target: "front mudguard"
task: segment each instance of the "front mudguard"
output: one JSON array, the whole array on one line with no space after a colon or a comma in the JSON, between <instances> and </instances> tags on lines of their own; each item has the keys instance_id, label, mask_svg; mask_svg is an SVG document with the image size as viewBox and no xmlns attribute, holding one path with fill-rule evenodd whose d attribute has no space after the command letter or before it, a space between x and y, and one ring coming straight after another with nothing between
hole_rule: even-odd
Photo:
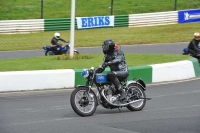
<instances>
[{"instance_id":1,"label":"front mudguard","mask_svg":"<svg viewBox=\"0 0 200 133\"><path fill-rule=\"evenodd\" d=\"M75 90L80 90L84 88L87 92L90 97L92 98L97 97L95 98L99 97L95 94L95 92L91 89L92 88L84 85L77 85L75 88ZM90 92L94 93L94 95L90 95L92 94Z\"/></svg>"},{"instance_id":2,"label":"front mudguard","mask_svg":"<svg viewBox=\"0 0 200 133\"><path fill-rule=\"evenodd\" d=\"M80 89L79 88L83 87L87 89L88 92L89 88L90 87L83 85L78 85L74 88L76 89Z\"/></svg>"}]
</instances>

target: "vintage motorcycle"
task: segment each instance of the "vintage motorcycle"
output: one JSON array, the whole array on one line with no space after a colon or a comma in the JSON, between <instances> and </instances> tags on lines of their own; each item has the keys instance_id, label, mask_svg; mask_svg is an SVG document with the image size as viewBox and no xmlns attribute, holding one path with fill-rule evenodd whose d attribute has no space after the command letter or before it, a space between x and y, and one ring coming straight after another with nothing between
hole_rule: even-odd
<instances>
[{"instance_id":1,"label":"vintage motorcycle","mask_svg":"<svg viewBox=\"0 0 200 133\"><path fill-rule=\"evenodd\" d=\"M200 54L198 54L195 56L194 56L189 52L187 47L183 49L183 53L181 54L186 55L188 55L197 59L199 63L200 66ZM200 46L198 46L198 49L200 49Z\"/></svg>"},{"instance_id":2,"label":"vintage motorcycle","mask_svg":"<svg viewBox=\"0 0 200 133\"><path fill-rule=\"evenodd\" d=\"M126 99L122 101L119 100L120 94L116 93L119 91L117 91L112 83L107 81L107 79L106 74L100 73L98 73L98 70L104 68L100 67L94 69L94 67L91 67L91 69L84 69L81 74L83 77L87 79L86 84L87 85L78 85L72 93L71 92L70 102L73 109L77 114L83 117L87 116L91 116L95 112L97 107L100 103L104 108L110 109L126 107L131 111L139 111L143 109L146 103L146 100L150 100L150 98L146 98L145 92L144 91L146 90L146 86L142 79L134 79L130 81L127 81L127 79L120 81L126 93ZM95 88L92 88L95 83L96 91L92 90Z\"/></svg>"},{"instance_id":3,"label":"vintage motorcycle","mask_svg":"<svg viewBox=\"0 0 200 133\"><path fill-rule=\"evenodd\" d=\"M56 55L69 54L70 50L70 43L66 43L66 45L64 45L64 46L60 44L58 48L59 48L59 50L55 50L57 49L50 47L52 46L45 46L47 45L43 46L43 47L45 54L45 56L54 55ZM74 53L77 54L79 54L79 52L75 49L74 48Z\"/></svg>"},{"instance_id":4,"label":"vintage motorcycle","mask_svg":"<svg viewBox=\"0 0 200 133\"><path fill-rule=\"evenodd\" d=\"M181 54L186 55L190 54L188 50L188 47L184 47L186 48L183 48L183 53ZM200 46L198 46L198 49L200 49Z\"/></svg>"}]
</instances>

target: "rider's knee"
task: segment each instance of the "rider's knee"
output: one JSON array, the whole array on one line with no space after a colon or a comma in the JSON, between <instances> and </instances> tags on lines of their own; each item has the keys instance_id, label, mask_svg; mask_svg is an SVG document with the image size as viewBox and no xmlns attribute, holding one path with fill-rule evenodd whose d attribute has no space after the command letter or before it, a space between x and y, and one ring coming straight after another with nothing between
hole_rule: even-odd
<instances>
[{"instance_id":1,"label":"rider's knee","mask_svg":"<svg viewBox=\"0 0 200 133\"><path fill-rule=\"evenodd\" d=\"M113 72L108 72L107 77L110 81L111 80L117 77L115 75Z\"/></svg>"}]
</instances>

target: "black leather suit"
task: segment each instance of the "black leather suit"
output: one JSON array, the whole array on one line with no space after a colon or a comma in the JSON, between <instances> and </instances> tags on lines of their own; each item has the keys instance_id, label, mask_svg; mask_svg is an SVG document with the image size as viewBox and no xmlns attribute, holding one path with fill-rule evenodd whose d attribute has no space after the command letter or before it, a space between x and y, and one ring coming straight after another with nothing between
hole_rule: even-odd
<instances>
[{"instance_id":1,"label":"black leather suit","mask_svg":"<svg viewBox=\"0 0 200 133\"><path fill-rule=\"evenodd\" d=\"M121 81L127 78L129 74L127 65L126 64L126 60L124 56L124 53L119 49L115 50L114 51L112 54L105 54L104 59L102 66L104 66L105 63L109 63L108 65L110 68L111 72L108 73L107 76L108 81L113 83L114 84L116 89L119 89L120 84L120 80ZM101 70L104 71L104 70L105 69Z\"/></svg>"},{"instance_id":2,"label":"black leather suit","mask_svg":"<svg viewBox=\"0 0 200 133\"><path fill-rule=\"evenodd\" d=\"M198 45L200 41L198 40L193 39L189 44L188 47L188 52L194 57L196 57L197 54L200 54L200 48L199 50Z\"/></svg>"},{"instance_id":3,"label":"black leather suit","mask_svg":"<svg viewBox=\"0 0 200 133\"><path fill-rule=\"evenodd\" d=\"M54 45L61 45L57 42L60 40L64 42L67 42L65 40L61 38L57 39L54 37L51 39L51 44Z\"/></svg>"},{"instance_id":4,"label":"black leather suit","mask_svg":"<svg viewBox=\"0 0 200 133\"><path fill-rule=\"evenodd\" d=\"M67 42L65 40L61 38L57 39L54 37L51 39L51 45L52 43L51 47L52 49L57 50L57 48L58 48L60 44L57 42L60 40L64 42Z\"/></svg>"}]
</instances>

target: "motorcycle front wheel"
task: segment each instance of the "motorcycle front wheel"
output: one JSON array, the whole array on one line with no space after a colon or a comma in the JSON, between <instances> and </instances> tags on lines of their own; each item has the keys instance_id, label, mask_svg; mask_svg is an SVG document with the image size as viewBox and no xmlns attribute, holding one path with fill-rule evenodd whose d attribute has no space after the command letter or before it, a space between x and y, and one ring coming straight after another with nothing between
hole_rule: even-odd
<instances>
[{"instance_id":1,"label":"motorcycle front wheel","mask_svg":"<svg viewBox=\"0 0 200 133\"><path fill-rule=\"evenodd\" d=\"M128 91L127 96L128 96L130 101L136 101L133 103L128 105L127 108L131 111L139 111L143 109L146 103L146 98L145 100L146 96L145 93L142 87L136 84L130 84L128 87Z\"/></svg>"},{"instance_id":2,"label":"motorcycle front wheel","mask_svg":"<svg viewBox=\"0 0 200 133\"><path fill-rule=\"evenodd\" d=\"M74 51L74 54L79 54L79 52L78 51Z\"/></svg>"},{"instance_id":3,"label":"motorcycle front wheel","mask_svg":"<svg viewBox=\"0 0 200 133\"><path fill-rule=\"evenodd\" d=\"M46 51L45 54L45 56L49 56L54 55L54 52L52 51Z\"/></svg>"},{"instance_id":4,"label":"motorcycle front wheel","mask_svg":"<svg viewBox=\"0 0 200 133\"><path fill-rule=\"evenodd\" d=\"M97 105L97 99L95 94L94 91L90 90L90 92L88 92L88 88L84 87L79 87L75 89L72 93L70 99L70 101L72 108L75 112L76 113L80 116L85 117L85 116L89 116L94 115L92 114L96 111Z\"/></svg>"},{"instance_id":5,"label":"motorcycle front wheel","mask_svg":"<svg viewBox=\"0 0 200 133\"><path fill-rule=\"evenodd\" d=\"M80 53L78 51L74 51L74 55L78 55ZM66 51L68 52L63 53L66 54L70 54L70 52Z\"/></svg>"}]
</instances>

